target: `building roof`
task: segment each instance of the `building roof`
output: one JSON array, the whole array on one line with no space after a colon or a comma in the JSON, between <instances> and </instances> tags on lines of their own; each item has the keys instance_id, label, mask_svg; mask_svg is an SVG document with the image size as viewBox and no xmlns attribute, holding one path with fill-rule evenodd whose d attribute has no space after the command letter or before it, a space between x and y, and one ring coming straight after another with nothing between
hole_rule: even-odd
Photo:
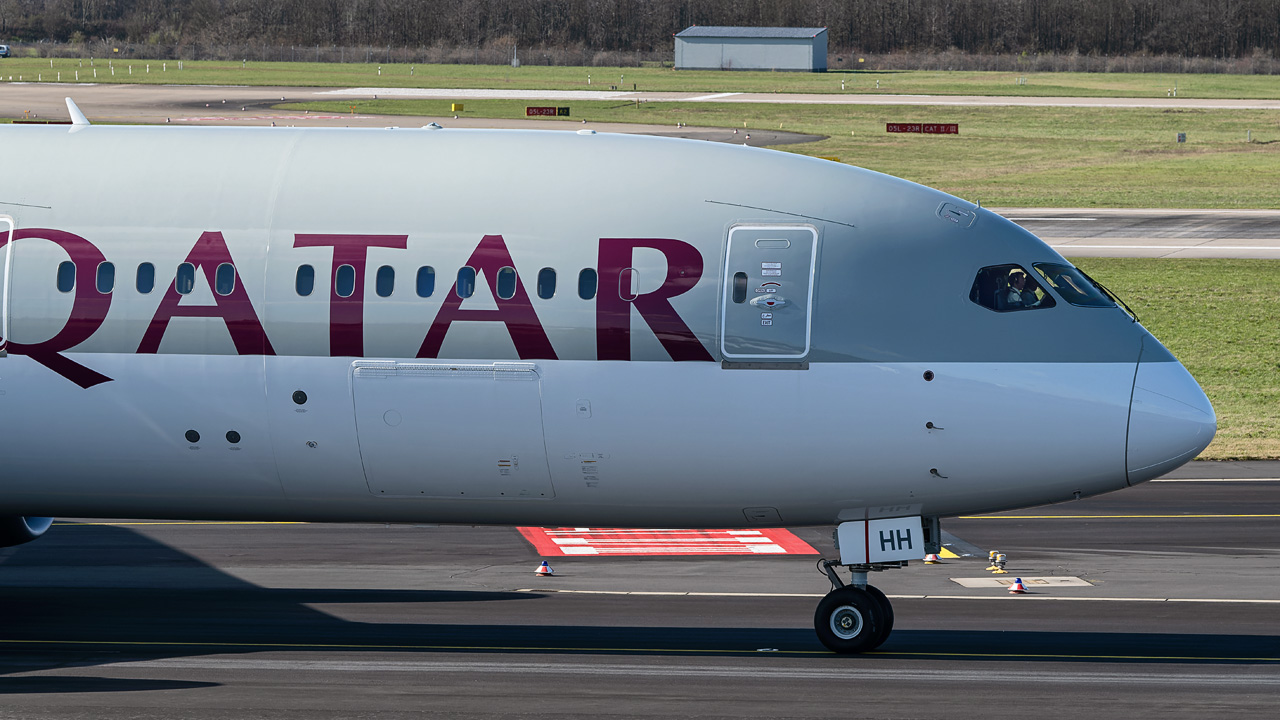
<instances>
[{"instance_id":1,"label":"building roof","mask_svg":"<svg viewBox=\"0 0 1280 720\"><path fill-rule=\"evenodd\" d=\"M810 39L826 32L826 28L755 27L713 26L692 26L674 36L679 38L702 37L720 38L801 39Z\"/></svg>"}]
</instances>

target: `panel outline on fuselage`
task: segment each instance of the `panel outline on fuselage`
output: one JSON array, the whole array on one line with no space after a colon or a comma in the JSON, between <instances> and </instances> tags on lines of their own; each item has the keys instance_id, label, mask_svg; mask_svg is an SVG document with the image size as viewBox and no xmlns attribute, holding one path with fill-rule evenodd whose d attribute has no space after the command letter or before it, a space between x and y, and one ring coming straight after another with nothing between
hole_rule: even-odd
<instances>
[{"instance_id":1,"label":"panel outline on fuselage","mask_svg":"<svg viewBox=\"0 0 1280 720\"><path fill-rule=\"evenodd\" d=\"M719 327L718 350L723 360L792 361L807 358L812 346L813 299L816 291L817 277L816 269L820 250L820 231L814 224L805 223L739 222L728 225L720 258L721 270L721 290L718 300ZM753 230L765 231L786 230L804 230L812 234L808 273L807 296L805 302L805 317L806 321L804 351L798 354L740 354L727 352L725 345L727 326L727 311L732 285L730 275L730 260L734 232Z\"/></svg>"},{"instance_id":2,"label":"panel outline on fuselage","mask_svg":"<svg viewBox=\"0 0 1280 720\"><path fill-rule=\"evenodd\" d=\"M541 373L536 363L504 361L482 362L432 362L371 359L358 359L350 364L349 381L357 445L368 491L374 496L390 500L400 498L442 499L491 501L496 500L554 500L556 495L553 475L546 446L545 417L541 394ZM530 380L536 383L536 412L539 422L537 443L541 450L541 460L533 459L536 466L545 472L545 482L538 495L527 494L523 491L510 495L500 491L497 495L467 496L471 487L459 494L386 492L374 487L383 483L371 475L371 458L367 455L375 446L371 441L373 436L362 431L360 405L357 379L362 376L419 376L437 376L443 378L477 378L490 377L493 381Z\"/></svg>"},{"instance_id":3,"label":"panel outline on fuselage","mask_svg":"<svg viewBox=\"0 0 1280 720\"><path fill-rule=\"evenodd\" d=\"M0 222L8 225L5 247L5 268L3 280L4 286L3 293L0 297L0 354L6 353L10 336L11 294L12 290L12 274L16 228L16 221L12 216L0 213Z\"/></svg>"}]
</instances>

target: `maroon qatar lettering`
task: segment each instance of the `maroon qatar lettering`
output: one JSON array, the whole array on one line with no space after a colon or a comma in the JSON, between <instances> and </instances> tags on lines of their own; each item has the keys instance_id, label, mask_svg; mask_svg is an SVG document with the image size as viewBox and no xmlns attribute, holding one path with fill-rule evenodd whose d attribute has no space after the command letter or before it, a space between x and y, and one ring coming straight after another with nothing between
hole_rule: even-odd
<instances>
[{"instance_id":1,"label":"maroon qatar lettering","mask_svg":"<svg viewBox=\"0 0 1280 720\"><path fill-rule=\"evenodd\" d=\"M696 247L675 239L641 239L601 238L599 245L599 291L597 295L597 360L631 360L631 308L635 308L646 322L674 361L713 361L711 355L671 305L671 299L692 289L703 275L703 259ZM623 271L633 267L633 256L635 248L650 248L661 252L667 259L667 274L661 286L655 290L626 300L617 289L621 287Z\"/></svg>"},{"instance_id":2,"label":"maroon qatar lettering","mask_svg":"<svg viewBox=\"0 0 1280 720\"><path fill-rule=\"evenodd\" d=\"M344 265L351 265L354 270L354 291L347 298L330 291L330 356L347 356L362 357L364 353L364 293L367 256L370 247L406 249L408 235L318 234L296 234L294 247L333 247L333 257L330 279L332 288L336 288L338 269Z\"/></svg>"},{"instance_id":3,"label":"maroon qatar lettering","mask_svg":"<svg viewBox=\"0 0 1280 720\"><path fill-rule=\"evenodd\" d=\"M598 291L596 295L596 357L600 360L631 360L631 308L635 309L674 361L713 361L709 352L672 306L672 299L693 289L703 276L703 257L695 246L675 239L651 238L600 238L598 250ZM12 354L27 356L85 389L113 380L63 355L92 337L105 322L114 294L96 292L96 268L107 259L93 243L78 235L54 229L27 228L0 235L0 247L27 238L49 241L61 246L76 266L72 309L64 325L50 340L28 344L9 341L3 346ZM512 297L504 299L496 294L496 279L501 268L516 267L502 235L484 235L466 263L489 281L496 309L464 309L455 283L446 295L419 348L417 358L437 358L453 322L503 322L521 359L554 359L558 358L518 272ZM330 356L363 357L365 271L370 247L406 250L408 235L340 234L296 234L294 247L333 247L330 290L335 289L339 267L350 265L354 271L354 290L348 297L329 292ZM182 305L175 278L169 285L135 352L139 354L158 354L164 335L174 318L193 317L222 319L239 355L275 355L275 351L236 268L234 288L225 295L214 292L214 305ZM638 248L657 250L667 259L667 273L661 285L651 292L625 297L618 290ZM216 268L236 264L221 231L202 232L185 260L202 271L211 288L216 286Z\"/></svg>"},{"instance_id":4,"label":"maroon qatar lettering","mask_svg":"<svg viewBox=\"0 0 1280 720\"><path fill-rule=\"evenodd\" d=\"M105 320L111 304L111 294L97 293L95 285L97 267L106 260L100 250L85 238L68 232L53 229L25 228L12 233L6 232L0 246L26 238L44 239L60 246L76 266L73 305L67 321L60 331L48 340L38 343L26 344L10 341L6 345L8 352L18 355L25 355L85 389L113 380L60 354L84 342L98 330Z\"/></svg>"},{"instance_id":5,"label":"maroon qatar lettering","mask_svg":"<svg viewBox=\"0 0 1280 720\"><path fill-rule=\"evenodd\" d=\"M225 296L214 292L215 306L184 306L179 304L183 296L177 291L177 278L170 284L136 351L140 354L153 354L158 352L164 334L174 317L192 317L221 318L225 324L239 355L275 355L273 350L237 270L231 292ZM202 270L210 288L214 287L216 268L223 263L236 267L221 232L205 232L200 237L184 261Z\"/></svg>"},{"instance_id":6,"label":"maroon qatar lettering","mask_svg":"<svg viewBox=\"0 0 1280 720\"><path fill-rule=\"evenodd\" d=\"M503 322L521 359L557 359L557 356L533 307L518 272L513 297L504 300L496 293L496 277L503 267L515 267L502 235L485 235L465 264L488 280L498 309L493 310L461 309L462 299L458 294L456 281L448 293L417 353L418 358L437 358L451 323L459 321Z\"/></svg>"}]
</instances>

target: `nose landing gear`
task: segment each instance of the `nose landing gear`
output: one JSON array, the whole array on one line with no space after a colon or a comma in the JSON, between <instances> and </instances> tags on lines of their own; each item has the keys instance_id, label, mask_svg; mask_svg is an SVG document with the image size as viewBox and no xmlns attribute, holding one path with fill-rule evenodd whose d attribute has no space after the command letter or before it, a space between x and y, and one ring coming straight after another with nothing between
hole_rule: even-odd
<instances>
[{"instance_id":1,"label":"nose landing gear","mask_svg":"<svg viewBox=\"0 0 1280 720\"><path fill-rule=\"evenodd\" d=\"M891 605L884 593L867 583L867 572L902 567L906 562L881 563L849 566L852 574L852 583L846 585L835 572L840 563L821 559L818 566L831 581L833 589L820 602L815 613L815 631L824 646L836 653L851 654L870 651L880 646L888 637L893 627L894 617Z\"/></svg>"}]
</instances>

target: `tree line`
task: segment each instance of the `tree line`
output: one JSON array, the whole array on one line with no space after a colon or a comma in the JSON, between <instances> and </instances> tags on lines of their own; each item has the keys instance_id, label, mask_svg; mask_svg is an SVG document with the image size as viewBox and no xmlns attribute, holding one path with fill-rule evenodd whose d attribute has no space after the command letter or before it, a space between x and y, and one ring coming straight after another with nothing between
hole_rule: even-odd
<instances>
[{"instance_id":1,"label":"tree line","mask_svg":"<svg viewBox=\"0 0 1280 720\"><path fill-rule=\"evenodd\" d=\"M1158 55L1204 58L1280 57L1280 0L0 0L0 39L22 42L114 41L155 46L218 45L429 47L469 48L508 43L524 47L577 48L587 51L656 53L671 51L674 33L692 25L799 26L827 27L829 48L836 53L958 52L989 55L1017 54Z\"/></svg>"}]
</instances>

